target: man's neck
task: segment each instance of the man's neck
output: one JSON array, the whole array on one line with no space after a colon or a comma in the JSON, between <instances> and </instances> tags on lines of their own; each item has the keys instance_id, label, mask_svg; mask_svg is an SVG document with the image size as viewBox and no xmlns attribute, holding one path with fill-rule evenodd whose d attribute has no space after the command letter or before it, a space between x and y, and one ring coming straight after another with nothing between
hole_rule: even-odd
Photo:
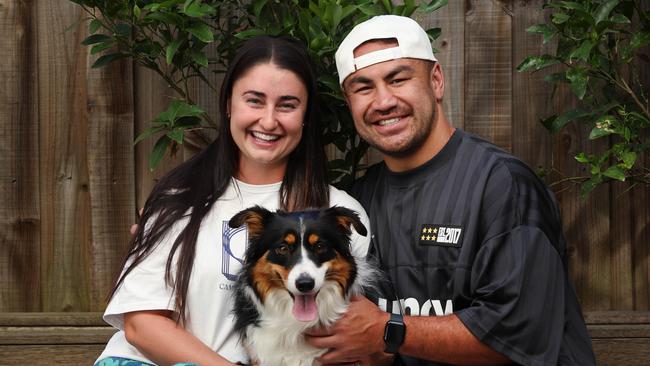
<instances>
[{"instance_id":1,"label":"man's neck","mask_svg":"<svg viewBox=\"0 0 650 366\"><path fill-rule=\"evenodd\" d=\"M451 138L455 129L443 114L440 119L435 122L428 137L419 149L406 156L398 157L382 154L384 161L391 172L405 172L416 168L424 164L429 161L438 154Z\"/></svg>"}]
</instances>

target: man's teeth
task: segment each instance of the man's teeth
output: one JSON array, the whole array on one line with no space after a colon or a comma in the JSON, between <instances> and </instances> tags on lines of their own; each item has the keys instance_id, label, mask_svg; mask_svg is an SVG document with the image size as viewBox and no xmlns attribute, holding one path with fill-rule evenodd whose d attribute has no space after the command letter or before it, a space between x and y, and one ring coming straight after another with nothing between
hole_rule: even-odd
<instances>
[{"instance_id":1,"label":"man's teeth","mask_svg":"<svg viewBox=\"0 0 650 366\"><path fill-rule=\"evenodd\" d=\"M398 122L399 120L399 118L391 118L393 119L382 120L377 123L381 126L385 126L394 124Z\"/></svg>"},{"instance_id":2,"label":"man's teeth","mask_svg":"<svg viewBox=\"0 0 650 366\"><path fill-rule=\"evenodd\" d=\"M274 141L280 138L279 136L266 134L261 132L253 131L251 132L254 137L265 141Z\"/></svg>"}]
</instances>

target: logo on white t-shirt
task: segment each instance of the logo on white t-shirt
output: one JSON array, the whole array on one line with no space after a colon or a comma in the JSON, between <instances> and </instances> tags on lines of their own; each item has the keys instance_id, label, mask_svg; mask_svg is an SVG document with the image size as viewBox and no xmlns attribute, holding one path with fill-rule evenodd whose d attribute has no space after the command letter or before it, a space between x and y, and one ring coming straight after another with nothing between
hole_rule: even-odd
<instances>
[{"instance_id":1,"label":"logo on white t-shirt","mask_svg":"<svg viewBox=\"0 0 650 366\"><path fill-rule=\"evenodd\" d=\"M247 234L246 225L238 228L230 228L227 221L223 221L222 228L222 261L221 270L223 275L229 280L234 281L237 279L237 275L243 264L244 260L245 251L247 247Z\"/></svg>"}]
</instances>

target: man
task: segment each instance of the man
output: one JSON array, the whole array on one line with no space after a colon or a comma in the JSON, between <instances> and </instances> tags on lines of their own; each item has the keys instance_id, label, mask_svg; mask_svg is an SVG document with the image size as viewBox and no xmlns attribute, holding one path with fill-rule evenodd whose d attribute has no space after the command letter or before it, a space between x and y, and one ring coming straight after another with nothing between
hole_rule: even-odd
<instances>
[{"instance_id":1,"label":"man","mask_svg":"<svg viewBox=\"0 0 650 366\"><path fill-rule=\"evenodd\" d=\"M551 193L524 163L487 142L453 127L443 112L444 77L425 31L412 19L395 16L379 16L360 24L351 31L337 51L336 59L340 82L360 137L381 152L384 162L374 166L353 186L353 193L369 213L373 238L373 250L388 278L387 285L381 285L376 304L364 298L355 298L343 318L331 329L314 330L308 340L315 346L330 349L321 359L324 364L337 363L389 364L395 360L407 365L463 364L595 365L591 343L567 271L566 247L557 206Z\"/></svg>"}]
</instances>

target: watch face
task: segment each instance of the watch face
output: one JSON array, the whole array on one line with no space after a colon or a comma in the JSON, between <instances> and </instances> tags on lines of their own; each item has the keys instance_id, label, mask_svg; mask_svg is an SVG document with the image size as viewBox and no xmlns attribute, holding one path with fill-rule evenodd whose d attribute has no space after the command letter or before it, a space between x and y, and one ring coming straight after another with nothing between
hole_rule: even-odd
<instances>
[{"instance_id":1,"label":"watch face","mask_svg":"<svg viewBox=\"0 0 650 366\"><path fill-rule=\"evenodd\" d=\"M404 324L400 322L388 321L386 325L385 330L384 338L385 342L400 345L403 343L405 332L405 328Z\"/></svg>"}]
</instances>

